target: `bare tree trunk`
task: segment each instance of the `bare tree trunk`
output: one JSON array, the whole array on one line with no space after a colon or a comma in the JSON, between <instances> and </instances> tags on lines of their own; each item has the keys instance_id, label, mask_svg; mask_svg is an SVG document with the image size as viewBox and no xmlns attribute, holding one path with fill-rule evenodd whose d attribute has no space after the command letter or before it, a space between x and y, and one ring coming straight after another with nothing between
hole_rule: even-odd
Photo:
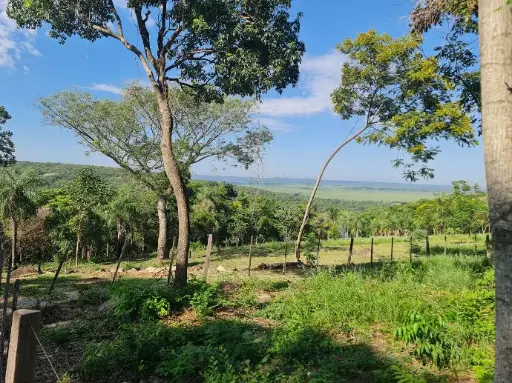
<instances>
[{"instance_id":1,"label":"bare tree trunk","mask_svg":"<svg viewBox=\"0 0 512 383\"><path fill-rule=\"evenodd\" d=\"M295 253L297 261L300 261L300 248L305 228L309 219L310 212L311 208L313 202L325 171L331 161L341 149L356 138L361 134L367 129L369 125L365 125L365 127L343 141L332 153L324 164L319 174L316 182L312 191L306 207L302 223L299 230L298 235L295 246Z\"/></svg>"},{"instance_id":2,"label":"bare tree trunk","mask_svg":"<svg viewBox=\"0 0 512 383\"><path fill-rule=\"evenodd\" d=\"M487 185L489 204L493 252L495 262L496 300L496 319L495 368L494 383L512 382L512 207L512 91L509 85L512 85L512 16L511 9L504 0L479 0L479 23L481 70L482 110L482 118Z\"/></svg>"},{"instance_id":3,"label":"bare tree trunk","mask_svg":"<svg viewBox=\"0 0 512 383\"><path fill-rule=\"evenodd\" d=\"M78 234L77 237L76 245L75 256L75 269L78 265L78 258L80 246L80 234Z\"/></svg>"},{"instance_id":4,"label":"bare tree trunk","mask_svg":"<svg viewBox=\"0 0 512 383\"><path fill-rule=\"evenodd\" d=\"M118 258L118 260L114 274L112 281L112 283L114 283L120 266L122 260L125 254L128 247L129 241L128 235L125 235L124 238L124 242Z\"/></svg>"},{"instance_id":5,"label":"bare tree trunk","mask_svg":"<svg viewBox=\"0 0 512 383\"><path fill-rule=\"evenodd\" d=\"M178 162L176 159L172 150L172 136L173 120L170 108L164 95L158 93L158 105L161 116L162 132L161 148L164 168L176 199L178 218L178 244L176 260L175 283L179 286L187 284L187 268L188 264L190 224L189 217L189 203L186 188L181 175Z\"/></svg>"},{"instance_id":6,"label":"bare tree trunk","mask_svg":"<svg viewBox=\"0 0 512 383\"><path fill-rule=\"evenodd\" d=\"M18 243L17 233L18 229L17 220L14 218L11 219L12 233L12 250L11 261L13 270L15 267L16 261L17 247L17 241Z\"/></svg>"},{"instance_id":7,"label":"bare tree trunk","mask_svg":"<svg viewBox=\"0 0 512 383\"><path fill-rule=\"evenodd\" d=\"M168 197L164 195L160 195L157 205L157 209L159 229L158 236L157 258L161 260L166 259L168 256L166 252L167 246L167 218L166 213L167 203Z\"/></svg>"}]
</instances>

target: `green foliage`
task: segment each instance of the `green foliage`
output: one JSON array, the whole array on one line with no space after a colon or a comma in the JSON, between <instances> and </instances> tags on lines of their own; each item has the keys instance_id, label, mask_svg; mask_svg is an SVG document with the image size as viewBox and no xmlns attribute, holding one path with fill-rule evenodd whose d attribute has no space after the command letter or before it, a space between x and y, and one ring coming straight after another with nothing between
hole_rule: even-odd
<instances>
[{"instance_id":1,"label":"green foliage","mask_svg":"<svg viewBox=\"0 0 512 383\"><path fill-rule=\"evenodd\" d=\"M428 146L432 140L451 139L463 146L473 146L477 144L470 118L460 103L451 101L452 85L441 69L438 59L434 57L425 57L421 49L421 39L416 36L410 36L394 39L386 34L378 34L373 30L360 34L354 39L347 39L338 46L338 50L349 58L342 66L342 83L332 94L335 112L346 120L356 117L363 117L366 122L358 139L361 143L382 145L405 152L411 159L407 164L402 157L396 160L395 166L404 166L404 178L415 181L419 176L427 178L433 177L433 170L427 165L439 152L439 146Z\"/></svg>"},{"instance_id":2,"label":"green foliage","mask_svg":"<svg viewBox=\"0 0 512 383\"><path fill-rule=\"evenodd\" d=\"M446 365L450 363L455 351L455 346L449 337L447 321L443 317L429 315L424 312L416 311L412 311L406 313L400 327L395 330L394 334L397 339L414 344L413 354L421 359L425 358L438 366Z\"/></svg>"},{"instance_id":3,"label":"green foliage","mask_svg":"<svg viewBox=\"0 0 512 383\"><path fill-rule=\"evenodd\" d=\"M218 284L208 285L210 284L199 285L199 289L194 292L190 299L190 304L193 309L201 316L205 316L212 315L215 308L222 306L227 304L227 301L221 296L219 286Z\"/></svg>"},{"instance_id":4,"label":"green foliage","mask_svg":"<svg viewBox=\"0 0 512 383\"><path fill-rule=\"evenodd\" d=\"M170 311L170 303L164 298L155 296L151 296L144 301L140 310L140 314L141 320L145 321L155 319L163 318L169 315Z\"/></svg>"},{"instance_id":5,"label":"green foliage","mask_svg":"<svg viewBox=\"0 0 512 383\"><path fill-rule=\"evenodd\" d=\"M188 3L164 1L165 7L159 7L154 1L128 2L127 6L135 15L141 38L145 39L145 54L150 57L142 60L168 76L168 81L189 85L200 90L203 95L213 99L220 94L236 94L244 96L259 94L274 88L280 91L288 85L297 83L299 74L299 64L305 49L304 45L298 38L300 28L299 17L290 20L289 9L291 5L289 0L268 0L258 5L240 0L229 1L209 0L201 2ZM10 0L7 4L7 13L22 28L36 28L48 23L50 28L49 35L63 43L68 37L76 35L91 41L104 37L109 37L122 41L127 38L120 29L116 30L111 23L123 23L112 3L86 3L74 0L67 0L56 7L51 3L36 1ZM151 36L144 17L147 10L156 18L163 20L159 29L158 49L151 49ZM134 44L129 49L141 59L142 54ZM167 32L180 26L175 35ZM155 57L162 63L156 65ZM158 40L155 32L154 41Z\"/></svg>"},{"instance_id":6,"label":"green foliage","mask_svg":"<svg viewBox=\"0 0 512 383\"><path fill-rule=\"evenodd\" d=\"M14 150L14 145L12 141L12 133L9 131L2 131L3 126L11 117L10 115L3 106L0 106L0 167L9 165L15 163Z\"/></svg>"}]
</instances>

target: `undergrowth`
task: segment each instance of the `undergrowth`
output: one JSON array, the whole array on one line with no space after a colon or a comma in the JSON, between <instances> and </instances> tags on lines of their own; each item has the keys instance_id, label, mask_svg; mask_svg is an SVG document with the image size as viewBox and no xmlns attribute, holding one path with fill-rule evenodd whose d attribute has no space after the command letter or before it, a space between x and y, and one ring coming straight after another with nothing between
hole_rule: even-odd
<instances>
[{"instance_id":1,"label":"undergrowth","mask_svg":"<svg viewBox=\"0 0 512 383\"><path fill-rule=\"evenodd\" d=\"M109 315L118 329L114 338L88 343L80 371L82 378L95 381L146 381L151 375L168 381L220 383L321 382L395 382L406 383L443 382L459 376L474 376L481 382L492 382L492 362L494 335L494 285L492 265L485 259L474 257L451 258L433 257L412 263L382 263L373 268L361 268L341 273L323 272L295 283L249 281L211 284L195 281L182 289L166 286L163 282L121 281L112 288L109 299L114 303ZM198 322L178 324L164 319L185 310L195 311ZM257 294L262 291L278 295L266 305L257 304ZM241 310L246 314L223 319L216 317L218 311ZM379 349L373 343L376 335L384 340ZM410 363L416 358L421 364Z\"/></svg>"}]
</instances>

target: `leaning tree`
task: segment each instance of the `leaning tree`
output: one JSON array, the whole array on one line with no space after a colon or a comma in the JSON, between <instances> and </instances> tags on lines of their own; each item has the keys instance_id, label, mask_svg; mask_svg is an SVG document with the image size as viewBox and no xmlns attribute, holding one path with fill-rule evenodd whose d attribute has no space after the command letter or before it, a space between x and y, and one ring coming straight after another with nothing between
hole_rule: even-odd
<instances>
[{"instance_id":1,"label":"leaning tree","mask_svg":"<svg viewBox=\"0 0 512 383\"><path fill-rule=\"evenodd\" d=\"M325 171L331 161L341 149L354 140L364 144L376 144L400 151L403 155L395 161L395 166L403 166L405 178L413 182L419 177L433 177L433 170L427 165L440 151L435 141L451 139L463 146L471 146L477 144L471 119L464 107L463 103L455 99L452 84L442 69L439 59L435 57L425 57L421 47L422 39L417 36L408 36L395 39L386 34L379 34L373 30L360 34L354 39L346 39L337 49L348 58L341 68L342 80L340 86L331 95L335 111L344 120L356 121L354 131L333 151L321 169L307 205L296 243L296 258L300 261L300 245L309 218L311 206Z\"/></svg>"},{"instance_id":2,"label":"leaning tree","mask_svg":"<svg viewBox=\"0 0 512 383\"><path fill-rule=\"evenodd\" d=\"M169 85L173 82L203 98L214 99L229 94L248 96L258 95L271 89L281 91L290 84L296 84L299 76L299 65L305 49L298 36L300 27L299 17L290 20L291 0L165 0L155 1L129 0L126 5L133 14L142 46L138 46L125 32L125 25L129 17L116 8L113 0L82 1L78 0L48 1L28 0L8 0L7 13L22 28L37 28L47 23L50 27L49 35L63 43L69 37L74 35L92 41L105 37L116 40L136 56L144 69L156 98L162 126L161 149L164 168L176 198L179 224L176 280L178 284L186 284L189 241L189 203L179 164L173 149L174 112L169 101ZM157 24L155 29L148 28L149 16Z\"/></svg>"}]
</instances>

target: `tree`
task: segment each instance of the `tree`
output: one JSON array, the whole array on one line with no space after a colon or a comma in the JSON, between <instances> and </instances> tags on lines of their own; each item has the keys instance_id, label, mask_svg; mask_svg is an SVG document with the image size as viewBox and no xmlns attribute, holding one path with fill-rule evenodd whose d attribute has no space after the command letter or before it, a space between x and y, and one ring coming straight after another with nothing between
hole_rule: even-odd
<instances>
[{"instance_id":1,"label":"tree","mask_svg":"<svg viewBox=\"0 0 512 383\"><path fill-rule=\"evenodd\" d=\"M152 190L158 195L157 211L159 219L159 231L157 257L162 260L166 257L167 229L166 212L170 191L168 180L154 174L163 170L162 158L158 151L161 139L161 125L157 102L154 93L148 88L134 82L125 88L120 101L98 100L88 93L80 91L59 92L51 96L39 99L38 103L44 119L47 124L72 130L84 145L94 151L100 152L113 160ZM268 129L252 123L250 116L255 106L254 102L228 98L222 103L197 102L193 97L174 87L170 89L170 102L174 111L173 150L180 166L182 177L188 180L191 166L206 159L213 158L224 162L247 167L260 157L262 148L273 138Z\"/></svg>"},{"instance_id":2,"label":"tree","mask_svg":"<svg viewBox=\"0 0 512 383\"><path fill-rule=\"evenodd\" d=\"M496 301L496 353L494 382L501 383L512 381L512 257L512 217L511 213L512 191L512 141L510 137L512 130L512 92L509 85L512 80L512 10L505 0L486 0L479 2L479 22L482 104L482 120L486 175L492 236L493 252L495 263Z\"/></svg>"},{"instance_id":3,"label":"tree","mask_svg":"<svg viewBox=\"0 0 512 383\"><path fill-rule=\"evenodd\" d=\"M11 117L4 107L0 105L0 166L6 166L14 163L14 145L12 141L12 133L9 131L2 131L2 127Z\"/></svg>"},{"instance_id":4,"label":"tree","mask_svg":"<svg viewBox=\"0 0 512 383\"><path fill-rule=\"evenodd\" d=\"M363 120L359 129L339 145L329 157L323 166L310 196L296 243L296 258L300 261L300 246L305 227L309 218L309 211L325 171L330 162L339 151L351 141L356 140L361 143L383 145L402 152L411 158L407 163L402 157L395 161L395 167L404 166L404 178L414 182L418 177L433 177L433 171L428 166L428 162L434 158L439 151L437 146L428 146L430 142L445 139L452 139L460 145L476 145L472 124L461 103L451 100L452 87L440 69L438 60L434 57L425 57L421 50L421 38L410 36L394 39L386 34L379 35L374 30L360 34L354 39L348 39L338 46L338 50L349 58L342 66L342 83L331 95L335 111L345 120L359 118Z\"/></svg>"},{"instance_id":5,"label":"tree","mask_svg":"<svg viewBox=\"0 0 512 383\"><path fill-rule=\"evenodd\" d=\"M13 268L17 261L18 229L20 222L36 213L36 206L31 197L32 192L37 185L38 180L33 171L21 171L15 168L4 168L0 174L0 214L2 218L10 221L11 227L12 242L11 247L12 252L11 259ZM20 254L19 260L22 261L22 254Z\"/></svg>"},{"instance_id":6,"label":"tree","mask_svg":"<svg viewBox=\"0 0 512 383\"><path fill-rule=\"evenodd\" d=\"M78 264L79 251L84 247L84 237L90 227L95 224L100 220L98 208L107 204L111 197L111 191L106 184L95 174L91 168L85 168L76 177L69 186L68 190L73 214L70 220L74 232L76 236L75 265Z\"/></svg>"},{"instance_id":7,"label":"tree","mask_svg":"<svg viewBox=\"0 0 512 383\"><path fill-rule=\"evenodd\" d=\"M94 2L74 0L56 1L40 1L8 0L7 13L23 28L38 28L44 23L50 24L50 36L64 42L67 37L75 35L91 41L104 37L117 40L137 57L146 73L157 102L161 125L161 149L164 168L176 198L179 226L176 278L177 285L186 284L189 241L189 205L185 186L177 158L173 150L174 112L169 101L169 84L174 83L207 99L216 99L220 96L235 94L243 96L254 96L274 88L279 92L290 84L296 84L299 76L299 66L304 50L304 45L298 38L300 26L299 17L291 20L288 11L292 0L258 0L128 1L127 6L133 12L142 45L141 49L128 40L124 32L124 21L114 4L113 0ZM151 36L147 24L150 14L155 15L157 36Z\"/></svg>"}]
</instances>

